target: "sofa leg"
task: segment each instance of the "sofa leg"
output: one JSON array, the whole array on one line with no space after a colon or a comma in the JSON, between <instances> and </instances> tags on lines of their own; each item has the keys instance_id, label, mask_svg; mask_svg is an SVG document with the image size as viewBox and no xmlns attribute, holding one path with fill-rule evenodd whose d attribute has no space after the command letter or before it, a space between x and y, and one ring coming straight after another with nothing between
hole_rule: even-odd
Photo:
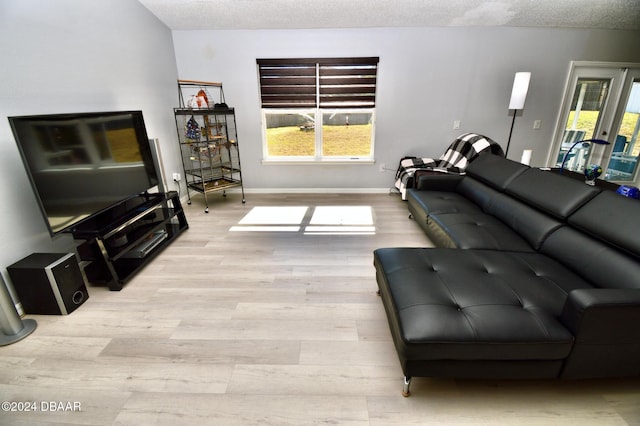
<instances>
[{"instance_id":1,"label":"sofa leg","mask_svg":"<svg viewBox=\"0 0 640 426\"><path fill-rule=\"evenodd\" d=\"M407 376L405 376L403 381L403 385L402 394L404 397L409 397L410 395L410 387L412 378Z\"/></svg>"},{"instance_id":2,"label":"sofa leg","mask_svg":"<svg viewBox=\"0 0 640 426\"><path fill-rule=\"evenodd\" d=\"M377 295L380 296L381 296L381 292L379 288L376 292Z\"/></svg>"}]
</instances>

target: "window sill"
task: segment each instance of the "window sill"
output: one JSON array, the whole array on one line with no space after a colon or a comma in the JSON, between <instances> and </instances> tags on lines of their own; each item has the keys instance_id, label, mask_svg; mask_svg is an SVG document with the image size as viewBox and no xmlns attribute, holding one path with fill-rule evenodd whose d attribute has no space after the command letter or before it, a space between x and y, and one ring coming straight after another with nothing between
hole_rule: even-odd
<instances>
[{"instance_id":1,"label":"window sill","mask_svg":"<svg viewBox=\"0 0 640 426\"><path fill-rule=\"evenodd\" d=\"M321 160L315 159L304 160L300 159L290 160L284 160L275 159L271 160L262 160L262 165L370 165L375 164L375 160L371 159L341 159L331 160L325 159Z\"/></svg>"}]
</instances>

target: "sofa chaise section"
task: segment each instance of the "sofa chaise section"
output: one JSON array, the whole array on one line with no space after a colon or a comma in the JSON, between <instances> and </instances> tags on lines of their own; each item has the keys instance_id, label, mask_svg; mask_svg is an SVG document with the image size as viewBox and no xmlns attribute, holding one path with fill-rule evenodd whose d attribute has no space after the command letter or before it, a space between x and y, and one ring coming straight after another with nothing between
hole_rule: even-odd
<instances>
[{"instance_id":1,"label":"sofa chaise section","mask_svg":"<svg viewBox=\"0 0 640 426\"><path fill-rule=\"evenodd\" d=\"M592 288L586 281L546 256L528 252L501 252L489 250L470 250L415 248L384 248L374 251L374 263L379 273L380 293L386 308L391 310L389 320L403 366L422 361L437 360L442 364L455 359L459 368L464 360L469 364L455 373L461 377L481 377L486 373L473 364L475 360L521 362L532 365L538 362L536 377L556 377L559 373L562 359L568 357L572 344L572 335L559 320L568 292L574 289ZM441 376L440 367L429 372L431 376ZM504 369L504 377L520 374Z\"/></svg>"}]
</instances>

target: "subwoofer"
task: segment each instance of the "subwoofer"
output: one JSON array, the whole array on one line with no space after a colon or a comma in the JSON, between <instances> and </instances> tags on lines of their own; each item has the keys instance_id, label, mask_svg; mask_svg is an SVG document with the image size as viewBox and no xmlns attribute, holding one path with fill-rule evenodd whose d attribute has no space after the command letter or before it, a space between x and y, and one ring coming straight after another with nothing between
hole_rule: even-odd
<instances>
[{"instance_id":1,"label":"subwoofer","mask_svg":"<svg viewBox=\"0 0 640 426\"><path fill-rule=\"evenodd\" d=\"M89 296L85 282L74 253L34 253L8 267L7 270L25 312L31 314L48 314L65 315L71 313L87 300Z\"/></svg>"}]
</instances>

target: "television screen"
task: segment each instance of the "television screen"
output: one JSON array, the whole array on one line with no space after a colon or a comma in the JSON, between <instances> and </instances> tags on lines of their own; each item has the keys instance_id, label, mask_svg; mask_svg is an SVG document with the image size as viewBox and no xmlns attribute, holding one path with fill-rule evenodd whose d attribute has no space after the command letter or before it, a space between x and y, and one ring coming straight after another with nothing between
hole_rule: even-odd
<instances>
[{"instance_id":1,"label":"television screen","mask_svg":"<svg viewBox=\"0 0 640 426\"><path fill-rule=\"evenodd\" d=\"M123 200L144 192L158 184L158 179L141 111L124 111L8 117L26 169L50 232L53 235L70 230L81 221Z\"/></svg>"}]
</instances>

